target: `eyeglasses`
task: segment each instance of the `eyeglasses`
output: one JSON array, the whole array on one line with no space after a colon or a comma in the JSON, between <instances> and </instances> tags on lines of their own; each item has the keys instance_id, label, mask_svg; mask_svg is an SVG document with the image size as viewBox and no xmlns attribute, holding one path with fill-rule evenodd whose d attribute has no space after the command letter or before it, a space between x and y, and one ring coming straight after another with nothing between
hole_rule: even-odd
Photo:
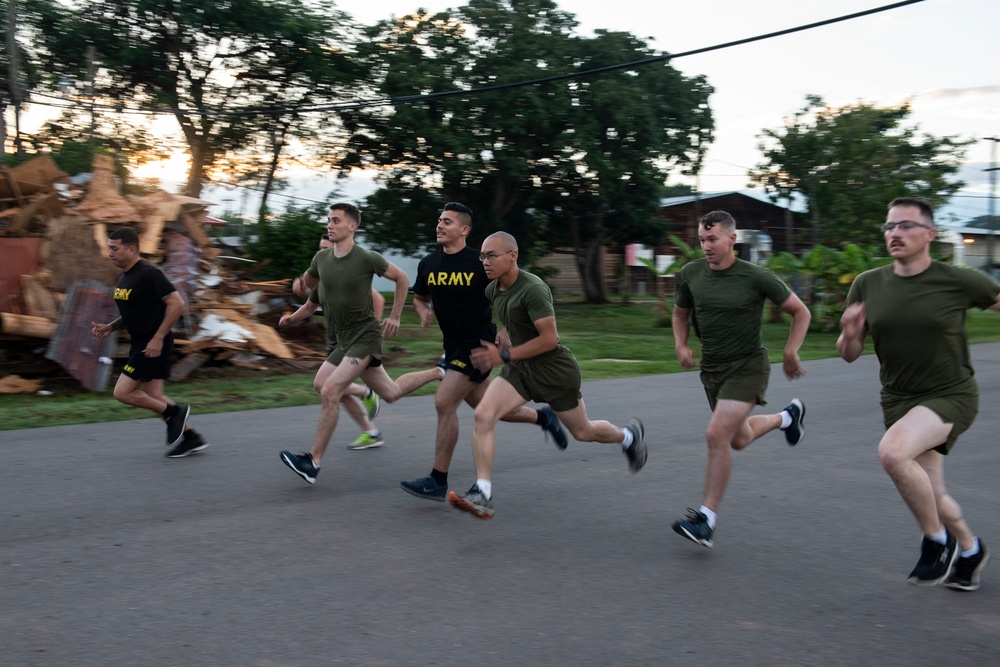
<instances>
[{"instance_id":1,"label":"eyeglasses","mask_svg":"<svg viewBox=\"0 0 1000 667\"><path fill-rule=\"evenodd\" d=\"M928 229L934 229L933 225L928 225L920 222L907 220L908 221L894 222L887 222L882 224L881 228L884 233L888 233L893 231L898 227L904 232L908 232L918 227Z\"/></svg>"},{"instance_id":2,"label":"eyeglasses","mask_svg":"<svg viewBox=\"0 0 1000 667\"><path fill-rule=\"evenodd\" d=\"M496 253L480 254L478 259L482 262L489 261L494 261L498 258L504 255L514 252L513 250L509 250L501 253Z\"/></svg>"}]
</instances>

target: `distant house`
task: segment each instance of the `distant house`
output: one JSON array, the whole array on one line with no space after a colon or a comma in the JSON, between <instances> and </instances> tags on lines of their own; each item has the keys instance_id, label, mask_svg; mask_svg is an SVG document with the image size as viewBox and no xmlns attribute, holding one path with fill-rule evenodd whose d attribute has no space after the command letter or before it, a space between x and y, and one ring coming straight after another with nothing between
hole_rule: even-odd
<instances>
[{"instance_id":1,"label":"distant house","mask_svg":"<svg viewBox=\"0 0 1000 667\"><path fill-rule=\"evenodd\" d=\"M993 263L1000 262L1000 233L994 233L990 228L974 227L950 227L940 229L938 233L938 241L943 244L953 244L952 262L978 268L988 265L992 256Z\"/></svg>"},{"instance_id":2,"label":"distant house","mask_svg":"<svg viewBox=\"0 0 1000 667\"><path fill-rule=\"evenodd\" d=\"M803 215L738 191L727 191L668 198L662 200L657 215L669 221L671 233L692 246L698 243L697 222L700 217L713 210L723 210L729 212L736 220L738 230L757 230L770 237L773 253L788 251L796 255L812 245L808 237L810 229Z\"/></svg>"},{"instance_id":3,"label":"distant house","mask_svg":"<svg viewBox=\"0 0 1000 667\"><path fill-rule=\"evenodd\" d=\"M767 253L789 251L800 255L809 245L809 227L802 215L791 210L736 191L727 191L661 199L659 210L654 214L670 222L668 233L655 248L648 248L649 254L657 257L657 264L661 267L679 254L679 249L670 244L669 235L675 235L693 248L698 246L697 220L707 212L719 209L729 211L737 221L738 235L737 249L743 258L746 249L746 259L762 259L761 255L748 253L752 245L767 243ZM583 293L574 256L564 253L552 253L534 264L539 267L557 270L556 274L546 279L551 288L560 296L576 296ZM604 273L608 296L613 297L621 288L622 267L626 255L624 247L616 244L607 247L604 257ZM644 266L634 264L626 268L624 275L629 292L640 296L648 294L654 278Z\"/></svg>"}]
</instances>

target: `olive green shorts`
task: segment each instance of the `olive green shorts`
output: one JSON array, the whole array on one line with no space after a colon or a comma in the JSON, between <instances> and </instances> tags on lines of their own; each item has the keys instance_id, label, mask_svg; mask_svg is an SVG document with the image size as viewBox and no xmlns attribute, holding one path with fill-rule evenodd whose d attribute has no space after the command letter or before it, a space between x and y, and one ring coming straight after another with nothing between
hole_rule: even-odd
<instances>
[{"instance_id":1,"label":"olive green shorts","mask_svg":"<svg viewBox=\"0 0 1000 667\"><path fill-rule=\"evenodd\" d=\"M759 352L727 362L715 363L708 366L702 362L700 377L711 408L714 412L718 400L733 400L751 404L766 405L765 396L770 374L770 363L766 349L762 347Z\"/></svg>"},{"instance_id":2,"label":"olive green shorts","mask_svg":"<svg viewBox=\"0 0 1000 667\"><path fill-rule=\"evenodd\" d=\"M576 407L582 397L581 391L582 375L579 364L568 348L560 345L556 350L536 358L508 363L502 367L499 376L511 384L520 395L526 399L540 403L548 403L555 412L567 411Z\"/></svg>"},{"instance_id":3,"label":"olive green shorts","mask_svg":"<svg viewBox=\"0 0 1000 667\"><path fill-rule=\"evenodd\" d=\"M948 454L961 434L970 428L978 412L979 400L978 389L973 379L949 391L932 395L904 397L882 395L882 408L885 428L888 429L915 407L924 406L940 417L944 423L953 425L947 440L933 449L944 455Z\"/></svg>"},{"instance_id":4,"label":"olive green shorts","mask_svg":"<svg viewBox=\"0 0 1000 667\"><path fill-rule=\"evenodd\" d=\"M372 323L347 332L338 332L337 346L328 354L327 361L333 365L339 365L345 357L350 357L360 359L371 356L372 360L368 366L375 367L381 365L383 335L378 321L372 320Z\"/></svg>"}]
</instances>

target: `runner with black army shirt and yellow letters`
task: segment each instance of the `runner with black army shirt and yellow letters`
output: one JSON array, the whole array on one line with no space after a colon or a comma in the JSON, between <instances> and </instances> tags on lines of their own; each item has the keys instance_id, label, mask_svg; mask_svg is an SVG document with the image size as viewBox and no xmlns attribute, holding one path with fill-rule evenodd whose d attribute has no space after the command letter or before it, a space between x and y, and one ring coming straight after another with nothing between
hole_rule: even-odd
<instances>
[{"instance_id":1,"label":"runner with black army shirt and yellow letters","mask_svg":"<svg viewBox=\"0 0 1000 667\"><path fill-rule=\"evenodd\" d=\"M99 340L124 327L129 332L131 344L129 357L114 389L114 398L125 404L150 410L162 418L167 424L167 445L171 447L166 456L170 458L181 458L204 450L208 445L200 435L187 424L191 406L173 403L163 392L164 381L170 376L173 345L171 330L183 311L184 300L161 270L140 259L138 234L132 228L121 228L110 234L107 246L110 261L123 271L115 285L114 300L121 316L108 324L92 323L92 332Z\"/></svg>"},{"instance_id":2,"label":"runner with black army shirt and yellow letters","mask_svg":"<svg viewBox=\"0 0 1000 667\"><path fill-rule=\"evenodd\" d=\"M462 204L450 201L441 210L436 227L436 237L440 247L420 261L413 287L415 308L424 327L430 326L436 316L443 335L444 353L441 365L447 372L435 394L437 421L434 463L430 475L421 479L399 482L403 490L417 497L444 502L448 492L448 471L459 434L457 410L463 399L472 409L478 405L490 383L490 372L477 370L471 361L471 351L480 346L482 340L494 341L497 330L492 320L492 309L484 291L489 282L477 251L467 246L467 239L472 227L472 210ZM560 449L566 449L567 437L558 419L548 405L537 410L523 405L504 417L503 421L538 424Z\"/></svg>"}]
</instances>

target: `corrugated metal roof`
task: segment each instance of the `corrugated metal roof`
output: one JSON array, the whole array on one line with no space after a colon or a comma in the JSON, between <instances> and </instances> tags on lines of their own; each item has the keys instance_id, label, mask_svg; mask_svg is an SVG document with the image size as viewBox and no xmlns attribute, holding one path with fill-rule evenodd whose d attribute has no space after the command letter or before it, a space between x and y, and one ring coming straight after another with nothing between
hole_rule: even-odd
<instances>
[{"instance_id":1,"label":"corrugated metal roof","mask_svg":"<svg viewBox=\"0 0 1000 667\"><path fill-rule=\"evenodd\" d=\"M58 363L86 388L92 391L102 391L106 388L112 369L112 358L119 334L114 332L102 341L91 334L92 322L107 323L116 318L118 314L113 298L113 288L94 280L82 280L73 283L68 292L57 329L49 344L45 357Z\"/></svg>"}]
</instances>

